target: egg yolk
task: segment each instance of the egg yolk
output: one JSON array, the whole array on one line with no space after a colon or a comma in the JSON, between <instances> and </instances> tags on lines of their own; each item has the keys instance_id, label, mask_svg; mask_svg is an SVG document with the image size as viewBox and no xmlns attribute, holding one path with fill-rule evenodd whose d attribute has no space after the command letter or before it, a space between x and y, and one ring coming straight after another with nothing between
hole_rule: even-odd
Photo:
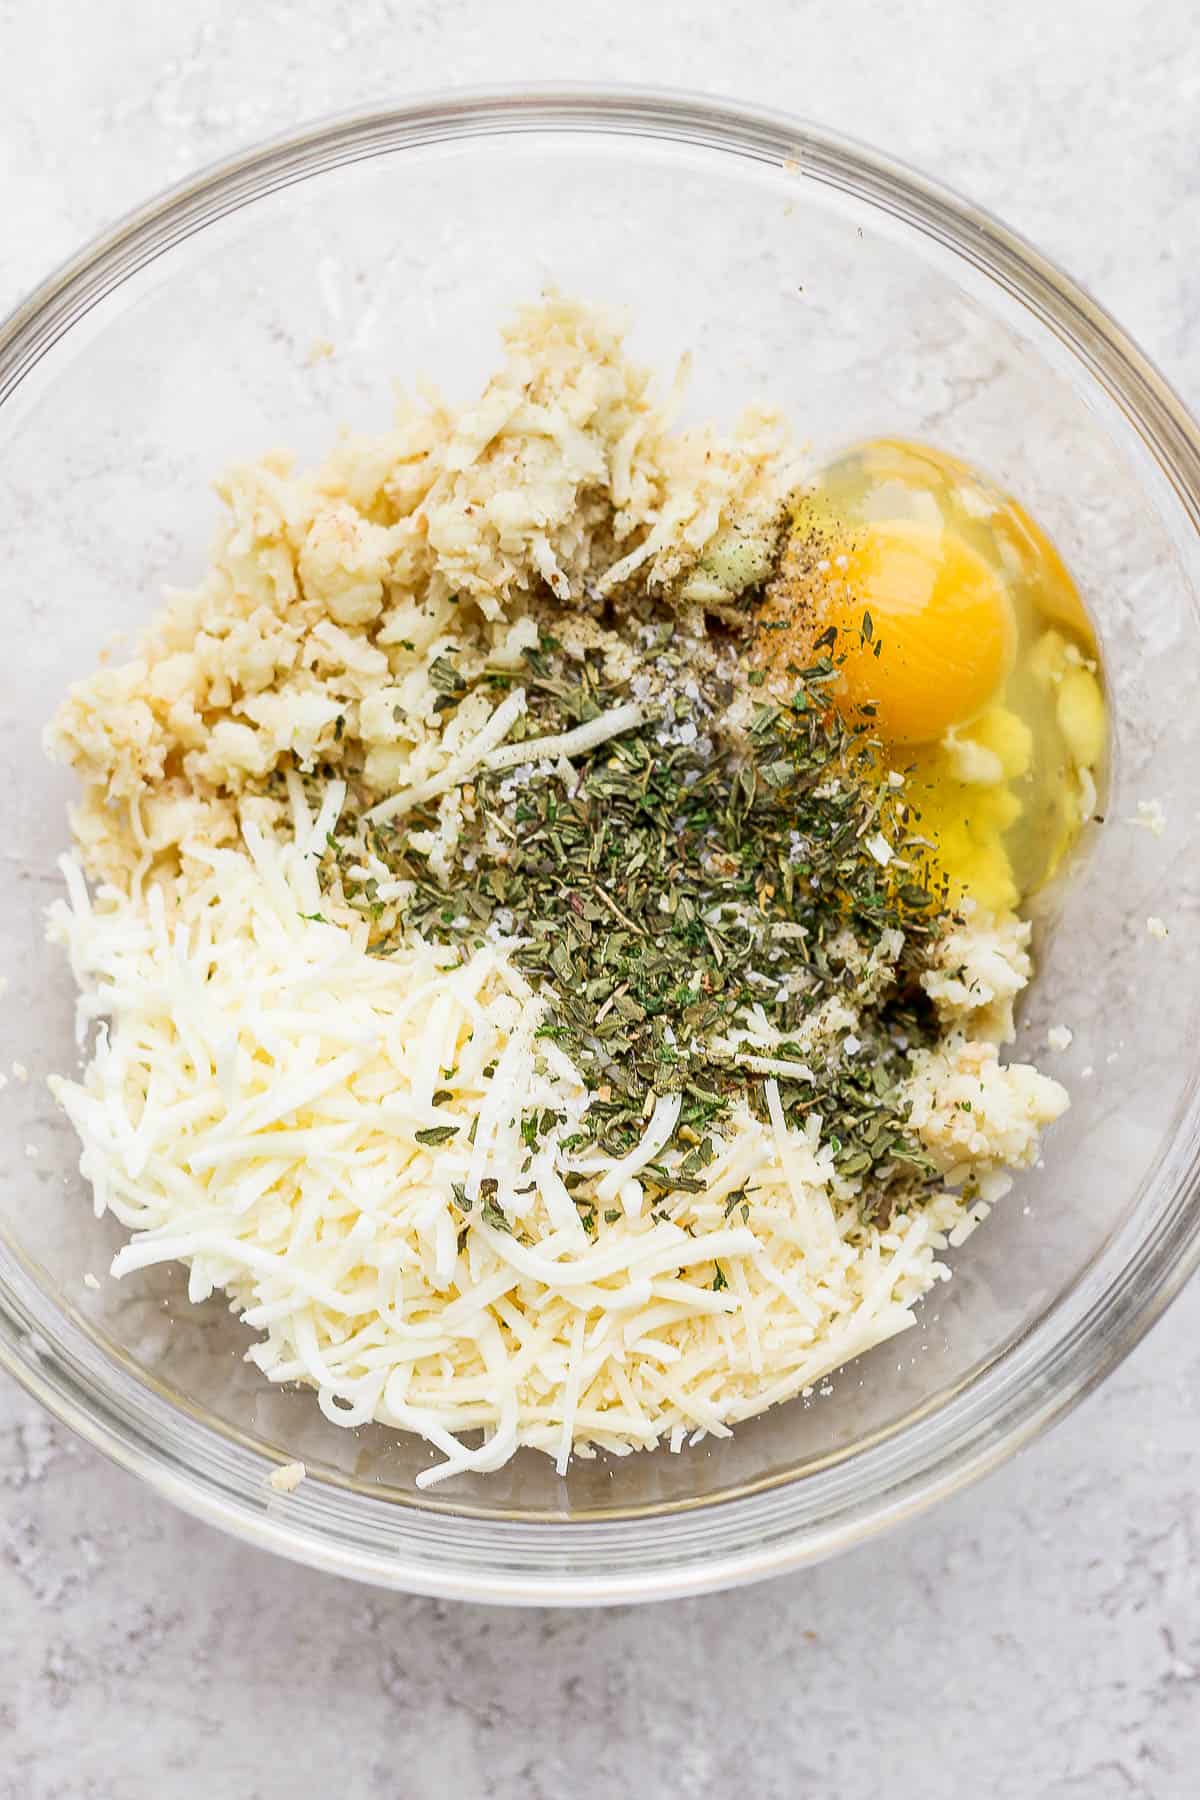
<instances>
[{"instance_id":1,"label":"egg yolk","mask_svg":"<svg viewBox=\"0 0 1200 1800\"><path fill-rule=\"evenodd\" d=\"M870 716L882 739L893 744L917 744L939 739L947 730L978 716L1001 686L1012 659L1016 635L1011 602L998 576L975 550L950 530L920 520L894 519L874 523L857 533L848 552L831 560L831 578L813 601L818 624L836 627L840 678L836 693L839 709L852 716Z\"/></svg>"},{"instance_id":2,"label":"egg yolk","mask_svg":"<svg viewBox=\"0 0 1200 1800\"><path fill-rule=\"evenodd\" d=\"M865 493L904 492L921 500L932 496L940 508L948 508L970 522L991 553L993 562L1004 568L1010 577L1036 589L1038 614L1067 628L1081 642L1094 647L1093 628L1077 588L1055 545L1030 513L1010 495L997 488L962 461L942 451L900 439L879 439L854 454Z\"/></svg>"},{"instance_id":3,"label":"egg yolk","mask_svg":"<svg viewBox=\"0 0 1200 1800\"><path fill-rule=\"evenodd\" d=\"M850 726L866 725L881 770L898 790L952 900L969 896L988 911L1013 908L1054 874L1095 807L1107 739L1107 716L1095 633L1072 577L1050 538L1019 502L953 456L917 443L883 437L844 451L792 503L792 523L777 572L759 608L752 655L761 681L786 702L799 672L827 653L833 668L825 692Z\"/></svg>"}]
</instances>

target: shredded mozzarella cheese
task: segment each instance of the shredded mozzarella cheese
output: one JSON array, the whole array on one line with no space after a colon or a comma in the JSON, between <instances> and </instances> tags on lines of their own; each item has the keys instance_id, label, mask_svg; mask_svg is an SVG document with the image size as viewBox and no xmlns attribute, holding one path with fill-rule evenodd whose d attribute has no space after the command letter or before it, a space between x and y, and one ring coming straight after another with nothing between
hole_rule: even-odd
<instances>
[{"instance_id":1,"label":"shredded mozzarella cheese","mask_svg":"<svg viewBox=\"0 0 1200 1800\"><path fill-rule=\"evenodd\" d=\"M570 759L584 754L614 737L635 729L645 721L645 710L635 702L614 707L608 712L570 731L505 745L489 752L484 760L490 769L497 770L561 758Z\"/></svg>"}]
</instances>

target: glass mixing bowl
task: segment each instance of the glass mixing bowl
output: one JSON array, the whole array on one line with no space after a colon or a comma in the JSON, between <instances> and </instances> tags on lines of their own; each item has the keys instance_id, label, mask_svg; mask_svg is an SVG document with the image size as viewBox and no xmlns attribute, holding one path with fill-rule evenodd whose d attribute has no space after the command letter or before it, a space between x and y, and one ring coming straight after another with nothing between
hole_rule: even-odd
<instances>
[{"instance_id":1,"label":"glass mixing bowl","mask_svg":"<svg viewBox=\"0 0 1200 1800\"><path fill-rule=\"evenodd\" d=\"M0 527L10 648L0 720L5 802L0 1061L11 1079L0 1100L0 1358L20 1382L93 1443L201 1517L284 1554L381 1584L477 1600L624 1601L713 1588L820 1558L925 1506L1024 1444L1115 1365L1179 1288L1198 1256L1194 915L1200 877L1196 792L1200 464L1195 426L1114 323L1040 257L985 215L880 157L778 116L667 94L568 91L455 95L321 125L205 173L110 232L35 293L0 336ZM72 780L42 757L38 735L68 681L88 671L115 634L136 632L166 585L196 580L218 514L210 483L226 461L279 445L314 454L342 421L373 428L388 420L392 379L426 373L455 397L468 396L496 360L496 323L545 284L631 306L634 350L663 371L693 353L689 413L727 419L748 401L780 405L818 454L877 433L922 437L972 461L1027 502L1062 547L1099 624L1110 687L1115 749L1105 817L1037 913L1042 970L1023 1017L1023 1046L1042 1051L1050 1024L1070 1025L1071 1050L1049 1060L1075 1099L1033 1170L962 1251L913 1330L851 1366L821 1395L777 1408L722 1442L619 1460L574 1461L566 1480L530 1451L496 1474L417 1491L425 1446L377 1428L349 1433L325 1421L309 1393L272 1390L242 1358L249 1337L218 1301L190 1308L178 1269L99 1283L119 1238L110 1220L95 1221L45 1075L75 1066L71 979L43 937ZM267 1487L271 1468L300 1457L309 1477L290 1497ZM1128 823L1153 798L1169 819L1162 837Z\"/></svg>"}]
</instances>

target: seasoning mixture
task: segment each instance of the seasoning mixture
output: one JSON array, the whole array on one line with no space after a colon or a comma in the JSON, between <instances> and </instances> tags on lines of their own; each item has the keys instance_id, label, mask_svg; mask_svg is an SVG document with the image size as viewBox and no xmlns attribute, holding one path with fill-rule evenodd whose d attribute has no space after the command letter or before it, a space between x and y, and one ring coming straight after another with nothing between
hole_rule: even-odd
<instances>
[{"instance_id":1,"label":"seasoning mixture","mask_svg":"<svg viewBox=\"0 0 1200 1800\"><path fill-rule=\"evenodd\" d=\"M52 929L71 957L92 1052L81 1081L56 1080L97 1203L130 1231L111 1272L182 1261L194 1302L222 1289L257 1338L246 1354L271 1381L311 1383L328 1418L420 1432L442 1456L419 1480L499 1467L523 1444L567 1459L718 1435L912 1324L914 1302L948 1272L939 1255L974 1228L1068 1102L1059 1084L998 1054L1032 967L1017 904L1032 882L1024 783L1058 823L1036 875L1048 874L1088 811L1103 747L1103 706L1086 618L1045 617L1029 599L1041 570L988 564L989 539L963 545L957 507L980 525L983 487L942 458L937 481L912 479L914 447L872 447L807 483L779 418L748 413L731 436L673 429L609 315L555 298L523 311L505 333L505 363L472 408L404 404L390 434L343 438L313 474L280 455L233 471L220 488L227 515L208 576L154 619L135 658L73 687L48 737L84 780ZM863 500L906 481L924 496L919 524Z\"/></svg>"}]
</instances>

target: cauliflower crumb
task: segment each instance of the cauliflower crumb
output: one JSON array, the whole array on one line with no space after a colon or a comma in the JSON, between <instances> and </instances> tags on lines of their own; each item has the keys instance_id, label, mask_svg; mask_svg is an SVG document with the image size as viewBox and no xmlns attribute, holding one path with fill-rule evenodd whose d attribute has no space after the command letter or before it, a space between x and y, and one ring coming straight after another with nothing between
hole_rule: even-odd
<instances>
[{"instance_id":1,"label":"cauliflower crumb","mask_svg":"<svg viewBox=\"0 0 1200 1800\"><path fill-rule=\"evenodd\" d=\"M1165 940L1169 934L1167 924L1159 917L1152 915L1146 918L1146 930L1151 937L1160 940Z\"/></svg>"},{"instance_id":2,"label":"cauliflower crumb","mask_svg":"<svg viewBox=\"0 0 1200 1800\"><path fill-rule=\"evenodd\" d=\"M942 740L942 749L948 753L950 767L955 779L966 785L992 786L1000 784L1004 780L1005 772L1002 760L995 751L971 738L962 736L953 727Z\"/></svg>"},{"instance_id":3,"label":"cauliflower crumb","mask_svg":"<svg viewBox=\"0 0 1200 1800\"><path fill-rule=\"evenodd\" d=\"M285 1494L294 1492L306 1477L306 1468L304 1462L296 1461L274 1469L267 1478L268 1485L276 1492Z\"/></svg>"},{"instance_id":4,"label":"cauliflower crumb","mask_svg":"<svg viewBox=\"0 0 1200 1800\"><path fill-rule=\"evenodd\" d=\"M13 1078L19 1082L24 1083L28 1081L29 1075L28 1069L24 1063L20 1061L14 1061L11 1066Z\"/></svg>"},{"instance_id":5,"label":"cauliflower crumb","mask_svg":"<svg viewBox=\"0 0 1200 1800\"><path fill-rule=\"evenodd\" d=\"M1036 1157L1040 1131L1062 1115L1070 1102L1065 1088L1027 1064L1000 1064L996 1044L958 1039L933 1051L919 1052L914 1056L915 1073L909 1085L911 1124L951 1180L957 1164L1018 1167L1028 1167Z\"/></svg>"},{"instance_id":6,"label":"cauliflower crumb","mask_svg":"<svg viewBox=\"0 0 1200 1800\"><path fill-rule=\"evenodd\" d=\"M1063 1025L1055 1025L1048 1030L1046 1036L1046 1042L1049 1049L1055 1052L1062 1052L1067 1050L1073 1041L1073 1033L1070 1028Z\"/></svg>"},{"instance_id":7,"label":"cauliflower crumb","mask_svg":"<svg viewBox=\"0 0 1200 1800\"><path fill-rule=\"evenodd\" d=\"M1125 821L1131 825L1148 830L1154 837L1162 837L1166 828L1166 814L1159 799L1137 802L1137 816Z\"/></svg>"},{"instance_id":8,"label":"cauliflower crumb","mask_svg":"<svg viewBox=\"0 0 1200 1800\"><path fill-rule=\"evenodd\" d=\"M95 1275L90 1271L86 1271L83 1276L83 1285L90 1290L95 1291L99 1291L101 1284Z\"/></svg>"},{"instance_id":9,"label":"cauliflower crumb","mask_svg":"<svg viewBox=\"0 0 1200 1800\"><path fill-rule=\"evenodd\" d=\"M937 967L922 976L922 985L947 1027L969 1029L971 1035L1000 1043L1011 1042L1014 1036L1013 1003L1028 981L1033 967L1027 950L1032 927L1015 915L990 915L978 910L970 900L963 904L963 924L948 931L942 940Z\"/></svg>"}]
</instances>

